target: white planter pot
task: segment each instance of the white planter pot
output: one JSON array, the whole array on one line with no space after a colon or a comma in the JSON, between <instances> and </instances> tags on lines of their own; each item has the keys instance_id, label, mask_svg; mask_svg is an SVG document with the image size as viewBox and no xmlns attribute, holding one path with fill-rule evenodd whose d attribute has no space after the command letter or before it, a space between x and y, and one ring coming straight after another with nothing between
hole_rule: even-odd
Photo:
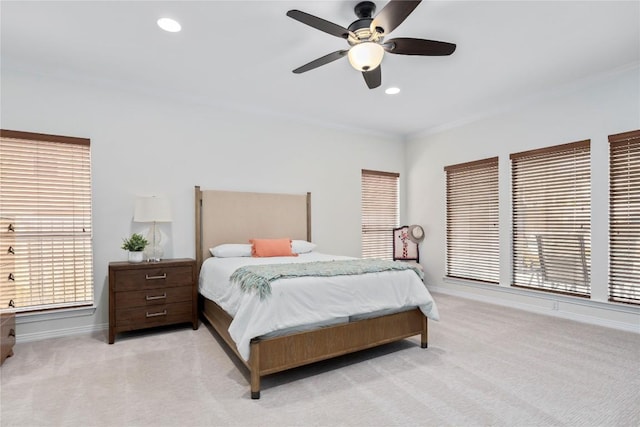
<instances>
[{"instance_id":1,"label":"white planter pot","mask_svg":"<svg viewBox=\"0 0 640 427\"><path fill-rule=\"evenodd\" d=\"M129 262L138 263L143 261L144 252L140 251L129 251L128 254L128 260Z\"/></svg>"}]
</instances>

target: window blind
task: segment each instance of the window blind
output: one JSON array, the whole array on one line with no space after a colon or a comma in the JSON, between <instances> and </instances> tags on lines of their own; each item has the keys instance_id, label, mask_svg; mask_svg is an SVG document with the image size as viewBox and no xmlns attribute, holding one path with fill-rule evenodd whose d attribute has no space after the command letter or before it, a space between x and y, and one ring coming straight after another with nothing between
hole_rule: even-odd
<instances>
[{"instance_id":1,"label":"window blind","mask_svg":"<svg viewBox=\"0 0 640 427\"><path fill-rule=\"evenodd\" d=\"M513 285L585 297L590 296L590 216L591 193L590 186L590 140L577 142L510 155L512 164L513 260Z\"/></svg>"},{"instance_id":2,"label":"window blind","mask_svg":"<svg viewBox=\"0 0 640 427\"><path fill-rule=\"evenodd\" d=\"M393 256L393 228L398 227L399 221L399 174L368 170L362 170L362 258L378 258L391 260Z\"/></svg>"},{"instance_id":3,"label":"window blind","mask_svg":"<svg viewBox=\"0 0 640 427\"><path fill-rule=\"evenodd\" d=\"M2 130L0 136L0 215L10 219L14 227L14 280L1 282L3 294L13 294L17 311L32 311L93 304L90 143L87 139Z\"/></svg>"},{"instance_id":4,"label":"window blind","mask_svg":"<svg viewBox=\"0 0 640 427\"><path fill-rule=\"evenodd\" d=\"M470 279L493 283L499 283L500 262L499 257L499 197L498 156L487 159L444 167L446 178L446 273L447 277Z\"/></svg>"},{"instance_id":5,"label":"window blind","mask_svg":"<svg viewBox=\"0 0 640 427\"><path fill-rule=\"evenodd\" d=\"M609 136L610 148L610 181L609 252L609 299L613 301L636 304L640 304L640 130Z\"/></svg>"}]
</instances>

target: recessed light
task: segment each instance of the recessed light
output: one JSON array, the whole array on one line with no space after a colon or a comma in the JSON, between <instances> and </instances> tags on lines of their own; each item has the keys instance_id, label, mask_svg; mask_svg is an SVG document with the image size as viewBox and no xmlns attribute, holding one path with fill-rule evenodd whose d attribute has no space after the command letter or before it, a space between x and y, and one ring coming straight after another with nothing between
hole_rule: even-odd
<instances>
[{"instance_id":1,"label":"recessed light","mask_svg":"<svg viewBox=\"0 0 640 427\"><path fill-rule=\"evenodd\" d=\"M390 87L385 90L386 95L387 94L390 95L394 95L399 93L400 91L401 90L397 87Z\"/></svg>"},{"instance_id":2,"label":"recessed light","mask_svg":"<svg viewBox=\"0 0 640 427\"><path fill-rule=\"evenodd\" d=\"M172 19L168 18L160 18L157 22L158 26L162 29L168 32L179 32L181 29L181 25L176 21Z\"/></svg>"}]
</instances>

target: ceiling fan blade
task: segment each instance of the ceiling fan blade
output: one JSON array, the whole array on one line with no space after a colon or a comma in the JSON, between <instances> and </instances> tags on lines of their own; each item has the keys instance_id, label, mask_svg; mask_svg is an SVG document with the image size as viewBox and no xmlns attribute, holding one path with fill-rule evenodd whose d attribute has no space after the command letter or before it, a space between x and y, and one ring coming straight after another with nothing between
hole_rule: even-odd
<instances>
[{"instance_id":1,"label":"ceiling fan blade","mask_svg":"<svg viewBox=\"0 0 640 427\"><path fill-rule=\"evenodd\" d=\"M379 66L374 69L366 72L361 72L369 89L373 89L379 87L381 84L381 66Z\"/></svg>"},{"instance_id":2,"label":"ceiling fan blade","mask_svg":"<svg viewBox=\"0 0 640 427\"><path fill-rule=\"evenodd\" d=\"M376 30L381 33L388 35L406 19L420 3L421 0L408 1L406 0L390 0L374 18L370 26L372 32Z\"/></svg>"},{"instance_id":3,"label":"ceiling fan blade","mask_svg":"<svg viewBox=\"0 0 640 427\"><path fill-rule=\"evenodd\" d=\"M286 15L298 21L324 32L341 38L347 39L351 33L348 29L310 14L297 10L289 10Z\"/></svg>"},{"instance_id":4,"label":"ceiling fan blade","mask_svg":"<svg viewBox=\"0 0 640 427\"><path fill-rule=\"evenodd\" d=\"M340 50L328 54L324 56L310 62L300 67L293 70L293 73L299 74L319 67L327 64L343 57L348 53L348 50Z\"/></svg>"},{"instance_id":5,"label":"ceiling fan blade","mask_svg":"<svg viewBox=\"0 0 640 427\"><path fill-rule=\"evenodd\" d=\"M383 47L387 52L395 54L412 55L435 56L443 56L450 55L456 50L456 44L430 40L411 38L395 38L384 42Z\"/></svg>"}]
</instances>

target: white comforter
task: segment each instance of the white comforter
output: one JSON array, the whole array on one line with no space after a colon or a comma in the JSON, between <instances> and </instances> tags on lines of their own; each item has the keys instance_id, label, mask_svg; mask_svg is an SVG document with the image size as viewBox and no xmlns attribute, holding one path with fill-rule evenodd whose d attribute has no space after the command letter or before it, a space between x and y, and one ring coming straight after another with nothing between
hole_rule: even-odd
<instances>
[{"instance_id":1,"label":"white comforter","mask_svg":"<svg viewBox=\"0 0 640 427\"><path fill-rule=\"evenodd\" d=\"M200 293L217 304L234 318L228 330L235 343L240 354L247 361L249 357L251 339L277 331L310 324L329 323L335 319L387 310L395 310L417 306L429 319L438 320L439 316L436 305L426 287L413 270L379 272L356 276L306 277L279 279L271 283L272 295L263 300L255 293L243 293L238 284L231 284L228 279L236 269L246 265L257 264L323 261L350 258L312 252L294 257L253 258L249 257L225 258L208 258L202 265L199 282Z\"/></svg>"}]
</instances>

